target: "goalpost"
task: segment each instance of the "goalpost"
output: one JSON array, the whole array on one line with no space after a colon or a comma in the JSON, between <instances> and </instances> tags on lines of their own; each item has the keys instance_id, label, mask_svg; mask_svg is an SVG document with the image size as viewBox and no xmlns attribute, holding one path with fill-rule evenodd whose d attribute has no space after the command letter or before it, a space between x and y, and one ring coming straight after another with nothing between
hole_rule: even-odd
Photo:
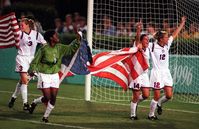
<instances>
[{"instance_id":1,"label":"goalpost","mask_svg":"<svg viewBox=\"0 0 199 129\"><path fill-rule=\"evenodd\" d=\"M170 68L174 82L174 99L181 102L192 103L199 103L199 33L199 0L88 0L88 28L87 37L89 42L92 49L93 54L104 51L118 50L125 47L131 47L135 34L135 26L138 21L142 20L143 24L143 33L148 33L150 37L155 31L163 28L171 34L178 24L182 16L187 16L187 21L185 27L181 32L178 37L174 42L171 48L170 53ZM85 94L85 100L90 101L98 101L120 103L127 102L131 99L132 90L124 91L121 86L112 81L108 79L96 77L89 75L86 77Z\"/></svg>"}]
</instances>

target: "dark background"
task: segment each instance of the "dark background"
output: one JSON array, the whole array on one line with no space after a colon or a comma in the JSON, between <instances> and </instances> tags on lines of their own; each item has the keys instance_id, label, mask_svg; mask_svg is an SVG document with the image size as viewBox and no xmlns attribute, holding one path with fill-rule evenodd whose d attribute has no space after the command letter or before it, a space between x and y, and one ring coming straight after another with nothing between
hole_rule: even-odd
<instances>
[{"instance_id":1,"label":"dark background","mask_svg":"<svg viewBox=\"0 0 199 129\"><path fill-rule=\"evenodd\" d=\"M41 5L49 7L55 8L58 13L59 16L63 18L65 15L65 14L69 13L78 12L82 15L85 16L87 15L87 0L11 0L12 5L13 4L21 2L21 3L32 4L37 6Z\"/></svg>"},{"instance_id":2,"label":"dark background","mask_svg":"<svg viewBox=\"0 0 199 129\"><path fill-rule=\"evenodd\" d=\"M40 21L44 30L51 28L54 28L54 19L58 17L62 19L64 22L65 16L65 15L70 14L77 12L82 16L87 17L87 0L10 0L11 4L11 6L5 7L4 6L1 10L2 15L6 14L10 12L15 12L17 18L20 18L20 16L22 12L26 14L30 12L34 15L37 20Z\"/></svg>"}]
</instances>

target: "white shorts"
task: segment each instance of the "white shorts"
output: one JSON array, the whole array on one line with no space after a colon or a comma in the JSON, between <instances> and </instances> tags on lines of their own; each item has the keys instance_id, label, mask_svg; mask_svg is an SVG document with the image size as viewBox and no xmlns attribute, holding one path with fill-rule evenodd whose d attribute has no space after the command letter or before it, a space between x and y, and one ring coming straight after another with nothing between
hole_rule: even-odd
<instances>
[{"instance_id":1,"label":"white shorts","mask_svg":"<svg viewBox=\"0 0 199 129\"><path fill-rule=\"evenodd\" d=\"M41 89L46 88L59 88L59 77L58 73L53 74L49 74L39 73L38 75L38 79L37 88Z\"/></svg>"},{"instance_id":2,"label":"white shorts","mask_svg":"<svg viewBox=\"0 0 199 129\"><path fill-rule=\"evenodd\" d=\"M151 88L157 89L161 89L165 87L163 86L173 86L173 80L169 69L163 70L158 70L152 69L151 72L150 81L150 85L153 87Z\"/></svg>"},{"instance_id":3,"label":"white shorts","mask_svg":"<svg viewBox=\"0 0 199 129\"><path fill-rule=\"evenodd\" d=\"M16 58L16 66L15 71L18 72L27 72L30 66L31 61L33 60L34 56L27 56L21 55L17 55Z\"/></svg>"},{"instance_id":4,"label":"white shorts","mask_svg":"<svg viewBox=\"0 0 199 129\"><path fill-rule=\"evenodd\" d=\"M147 72L145 73L143 73L134 80L131 81L129 87L130 88L136 90L140 90L141 87L146 87L150 88L149 77Z\"/></svg>"}]
</instances>

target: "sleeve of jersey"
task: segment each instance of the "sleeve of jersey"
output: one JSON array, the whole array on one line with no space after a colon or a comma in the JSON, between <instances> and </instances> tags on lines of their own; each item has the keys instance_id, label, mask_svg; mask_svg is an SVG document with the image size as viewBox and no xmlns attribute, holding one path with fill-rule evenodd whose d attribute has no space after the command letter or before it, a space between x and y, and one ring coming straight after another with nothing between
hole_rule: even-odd
<instances>
[{"instance_id":1,"label":"sleeve of jersey","mask_svg":"<svg viewBox=\"0 0 199 129\"><path fill-rule=\"evenodd\" d=\"M168 47L170 50L170 47L173 41L173 36L170 36L168 40Z\"/></svg>"},{"instance_id":2,"label":"sleeve of jersey","mask_svg":"<svg viewBox=\"0 0 199 129\"><path fill-rule=\"evenodd\" d=\"M39 67L37 67L41 59L42 55L42 49L39 49L35 56L30 65L29 71L31 72L35 71L39 71L38 70L37 68Z\"/></svg>"},{"instance_id":3,"label":"sleeve of jersey","mask_svg":"<svg viewBox=\"0 0 199 129\"><path fill-rule=\"evenodd\" d=\"M76 39L74 40L69 44L71 45L63 45L65 46L61 48L63 48L61 53L65 55L71 55L75 54L75 53L79 47L80 45L80 44Z\"/></svg>"},{"instance_id":4,"label":"sleeve of jersey","mask_svg":"<svg viewBox=\"0 0 199 129\"><path fill-rule=\"evenodd\" d=\"M47 43L43 36L39 33L38 35L38 39L37 39L39 43L44 44L46 44Z\"/></svg>"},{"instance_id":5,"label":"sleeve of jersey","mask_svg":"<svg viewBox=\"0 0 199 129\"><path fill-rule=\"evenodd\" d=\"M148 48L150 53L151 51L152 53L152 47L154 43L153 42L149 42Z\"/></svg>"}]
</instances>

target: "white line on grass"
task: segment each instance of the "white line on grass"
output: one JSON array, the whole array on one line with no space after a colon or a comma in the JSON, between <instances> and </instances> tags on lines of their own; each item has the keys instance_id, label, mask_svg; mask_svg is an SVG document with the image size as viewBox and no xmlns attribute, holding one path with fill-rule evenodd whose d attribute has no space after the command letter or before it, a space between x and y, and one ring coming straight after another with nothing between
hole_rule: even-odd
<instances>
[{"instance_id":1,"label":"white line on grass","mask_svg":"<svg viewBox=\"0 0 199 129\"><path fill-rule=\"evenodd\" d=\"M182 112L186 113L199 114L199 112L191 111L184 110L170 109L167 108L166 110L173 111ZM82 100L83 102L84 99L77 98L63 97L58 96L57 98L60 99L74 100L77 101ZM128 106L126 105L130 106L127 104L121 104L120 102L120 104L112 102L99 102L93 101L91 102L100 103L105 103L119 105ZM11 93L13 92L5 91L0 91L0 93ZM39 96L41 95L35 94L30 94L29 95L35 96ZM150 107L140 105L140 107L148 108Z\"/></svg>"},{"instance_id":2,"label":"white line on grass","mask_svg":"<svg viewBox=\"0 0 199 129\"><path fill-rule=\"evenodd\" d=\"M62 99L73 100L85 100L80 98L75 98L65 97L57 96L58 99ZM37 94L33 94L29 93L28 95L34 96L38 97L42 95ZM0 91L0 93L7 93L12 94L12 92L8 91Z\"/></svg>"},{"instance_id":3,"label":"white line on grass","mask_svg":"<svg viewBox=\"0 0 199 129\"><path fill-rule=\"evenodd\" d=\"M74 126L61 124L51 123L46 123L37 121L29 120L25 120L14 118L9 118L11 117L7 118L9 117L2 117L0 116L1 119L4 119L16 121L27 122L36 124L40 124L47 125L56 126L68 128L82 129L90 129L88 128L87 128L79 126Z\"/></svg>"},{"instance_id":4,"label":"white line on grass","mask_svg":"<svg viewBox=\"0 0 199 129\"><path fill-rule=\"evenodd\" d=\"M164 110L174 111L175 113L175 111L180 112L186 113L199 114L199 112L190 111L184 110L171 109L168 108ZM110 102L99 102L101 103L105 103L112 104L119 105L128 106L126 105L130 106L127 104L123 104L119 103L121 104ZM150 108L147 106L138 105L141 107L146 108ZM97 101L92 101L95 102Z\"/></svg>"}]
</instances>

